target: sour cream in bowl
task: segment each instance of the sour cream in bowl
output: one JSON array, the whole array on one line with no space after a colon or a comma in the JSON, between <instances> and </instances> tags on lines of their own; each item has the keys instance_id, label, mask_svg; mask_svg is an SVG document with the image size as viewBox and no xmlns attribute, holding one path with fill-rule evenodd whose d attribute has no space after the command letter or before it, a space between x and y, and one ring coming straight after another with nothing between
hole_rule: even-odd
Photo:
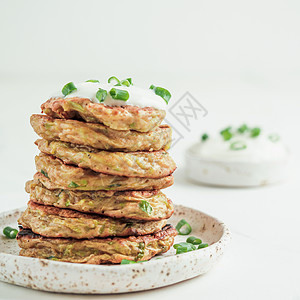
<instances>
[{"instance_id":1,"label":"sour cream in bowl","mask_svg":"<svg viewBox=\"0 0 300 300\"><path fill-rule=\"evenodd\" d=\"M187 150L186 154L187 176L193 181L205 184L220 186L243 187L260 186L279 182L285 179L287 175L287 168L289 157L289 153L288 149L278 134L264 132L260 127L254 127L250 128L245 124L237 128L227 127L214 136L203 134L202 139L199 143L193 145Z\"/></svg>"}]
</instances>

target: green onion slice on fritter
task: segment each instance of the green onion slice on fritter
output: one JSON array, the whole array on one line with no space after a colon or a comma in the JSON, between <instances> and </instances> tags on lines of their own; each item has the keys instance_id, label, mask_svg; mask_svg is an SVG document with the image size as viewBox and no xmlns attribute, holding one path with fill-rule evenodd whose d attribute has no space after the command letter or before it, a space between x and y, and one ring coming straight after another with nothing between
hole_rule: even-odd
<instances>
[{"instance_id":1,"label":"green onion slice on fritter","mask_svg":"<svg viewBox=\"0 0 300 300\"><path fill-rule=\"evenodd\" d=\"M65 85L64 86L62 89L62 93L65 97L66 96L70 94L77 90L77 89L73 82L70 82Z\"/></svg>"},{"instance_id":2,"label":"green onion slice on fritter","mask_svg":"<svg viewBox=\"0 0 300 300\"><path fill-rule=\"evenodd\" d=\"M68 186L68 187L73 188L79 187L79 185L73 181L71 181L71 182Z\"/></svg>"},{"instance_id":3,"label":"green onion slice on fritter","mask_svg":"<svg viewBox=\"0 0 300 300\"><path fill-rule=\"evenodd\" d=\"M108 94L106 90L99 88L99 89L96 94L96 98L98 99L101 104L102 101L103 103L107 95Z\"/></svg>"},{"instance_id":4,"label":"green onion slice on fritter","mask_svg":"<svg viewBox=\"0 0 300 300\"><path fill-rule=\"evenodd\" d=\"M113 85L120 84L120 80L116 77L115 76L111 76L108 80L108 83L115 84Z\"/></svg>"},{"instance_id":5,"label":"green onion slice on fritter","mask_svg":"<svg viewBox=\"0 0 300 300\"><path fill-rule=\"evenodd\" d=\"M130 82L127 80L123 80L120 82L120 86L121 85L129 87L130 86Z\"/></svg>"},{"instance_id":6,"label":"green onion slice on fritter","mask_svg":"<svg viewBox=\"0 0 300 300\"><path fill-rule=\"evenodd\" d=\"M139 206L141 210L145 212L149 215L151 215L152 211L153 211L153 209L151 205L148 201L144 200L142 200L139 202Z\"/></svg>"},{"instance_id":7,"label":"green onion slice on fritter","mask_svg":"<svg viewBox=\"0 0 300 300\"><path fill-rule=\"evenodd\" d=\"M133 85L132 80L132 78L126 78L125 80L129 82L130 85Z\"/></svg>"},{"instance_id":8,"label":"green onion slice on fritter","mask_svg":"<svg viewBox=\"0 0 300 300\"><path fill-rule=\"evenodd\" d=\"M112 98L116 100L127 101L129 99L129 95L128 91L114 88L112 88L109 92Z\"/></svg>"},{"instance_id":9,"label":"green onion slice on fritter","mask_svg":"<svg viewBox=\"0 0 300 300\"><path fill-rule=\"evenodd\" d=\"M86 82L97 83L99 83L99 80L89 79L91 80L86 80Z\"/></svg>"},{"instance_id":10,"label":"green onion slice on fritter","mask_svg":"<svg viewBox=\"0 0 300 300\"><path fill-rule=\"evenodd\" d=\"M45 177L49 178L48 173L46 172L42 169L41 168L41 172Z\"/></svg>"}]
</instances>

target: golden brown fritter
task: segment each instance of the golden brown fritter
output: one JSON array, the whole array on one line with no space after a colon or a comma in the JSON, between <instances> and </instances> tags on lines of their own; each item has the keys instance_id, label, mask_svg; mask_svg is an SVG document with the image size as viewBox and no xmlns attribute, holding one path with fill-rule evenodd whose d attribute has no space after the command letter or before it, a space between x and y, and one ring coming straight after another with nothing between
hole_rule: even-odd
<instances>
[{"instance_id":1,"label":"golden brown fritter","mask_svg":"<svg viewBox=\"0 0 300 300\"><path fill-rule=\"evenodd\" d=\"M166 220L157 221L139 222L123 219L117 219L104 217L94 214L87 214L68 209L63 209L51 206L47 206L34 203L33 201L29 201L27 209L25 211L18 220L19 224L25 228L30 228L35 233L48 237L58 237L82 239L88 239L98 237L118 236L141 235L149 234L160 231L166 224Z\"/></svg>"},{"instance_id":2,"label":"golden brown fritter","mask_svg":"<svg viewBox=\"0 0 300 300\"><path fill-rule=\"evenodd\" d=\"M173 184L173 177L172 175L157 179L148 178L130 177L110 175L95 172L91 170L65 164L59 159L55 158L52 156L41 153L35 157L36 168L38 172L42 173L45 176L40 176L40 180L47 188L51 189L48 185L48 179L50 180L51 184L57 188L76 190L132 190L144 190L163 189Z\"/></svg>"},{"instance_id":3,"label":"golden brown fritter","mask_svg":"<svg viewBox=\"0 0 300 300\"><path fill-rule=\"evenodd\" d=\"M123 131L115 130L101 124L88 123L74 120L54 119L47 116L34 114L30 119L31 124L34 130L38 135L47 140L59 140L76 144L81 145L89 146L97 149L113 151L147 151L166 150L170 148L172 137L172 131L170 126L166 125L162 125L147 133L143 133L131 130Z\"/></svg>"},{"instance_id":4,"label":"golden brown fritter","mask_svg":"<svg viewBox=\"0 0 300 300\"><path fill-rule=\"evenodd\" d=\"M140 152L120 152L100 151L90 147L82 146L59 141L49 141L42 139L40 139L35 142L41 152L60 158L65 164L73 164L83 168L87 168L97 172L106 174L130 177L161 178L172 174L176 168L176 164L171 157L166 151Z\"/></svg>"},{"instance_id":5,"label":"golden brown fritter","mask_svg":"<svg viewBox=\"0 0 300 300\"><path fill-rule=\"evenodd\" d=\"M149 191L126 191L122 192L110 191L74 191L63 189L58 189L50 190L45 187L38 181L28 181L26 184L26 190L30 195L30 199L36 203L45 205L49 205L61 208L66 208L87 213L94 213L115 218L122 218L146 221L160 220L169 218L173 214L174 208L171 200L166 197L162 192L157 190Z\"/></svg>"},{"instance_id":6,"label":"golden brown fritter","mask_svg":"<svg viewBox=\"0 0 300 300\"><path fill-rule=\"evenodd\" d=\"M93 103L90 99L77 97L71 98L56 98L51 98L41 105L42 112L43 112L51 117L65 119L80 119L90 123L99 123L116 130L133 130L141 132L147 132L152 130L156 127L161 124L166 115L166 111L150 107L143 108L136 106L129 105L119 106L108 106L101 103Z\"/></svg>"},{"instance_id":7,"label":"golden brown fritter","mask_svg":"<svg viewBox=\"0 0 300 300\"><path fill-rule=\"evenodd\" d=\"M124 259L135 261L143 261L151 259L154 256L168 251L172 245L177 232L172 226L167 225L160 231L151 235L137 236L131 236L124 238L119 237L102 239L98 238L81 240L64 238L49 238L34 234L31 230L25 229L21 230L17 237L18 244L22 248L19 255L23 256L34 257L66 262L94 264L119 264Z\"/></svg>"}]
</instances>

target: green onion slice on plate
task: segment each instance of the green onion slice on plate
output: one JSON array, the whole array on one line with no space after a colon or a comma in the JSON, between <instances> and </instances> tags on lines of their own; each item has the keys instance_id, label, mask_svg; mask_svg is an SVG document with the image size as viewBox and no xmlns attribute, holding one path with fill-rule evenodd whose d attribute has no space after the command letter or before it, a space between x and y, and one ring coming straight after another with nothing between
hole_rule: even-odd
<instances>
[{"instance_id":1,"label":"green onion slice on plate","mask_svg":"<svg viewBox=\"0 0 300 300\"><path fill-rule=\"evenodd\" d=\"M129 95L128 91L123 90L114 88L112 88L109 92L112 98L116 100L127 101L129 99Z\"/></svg>"},{"instance_id":2,"label":"green onion slice on plate","mask_svg":"<svg viewBox=\"0 0 300 300\"><path fill-rule=\"evenodd\" d=\"M207 245L209 244L203 243L199 245L198 248L199 249L205 248L209 246Z\"/></svg>"},{"instance_id":3,"label":"green onion slice on plate","mask_svg":"<svg viewBox=\"0 0 300 300\"><path fill-rule=\"evenodd\" d=\"M66 96L70 94L77 90L77 89L73 82L70 82L65 85L64 86L62 89L62 93L65 97Z\"/></svg>"},{"instance_id":4,"label":"green onion slice on plate","mask_svg":"<svg viewBox=\"0 0 300 300\"><path fill-rule=\"evenodd\" d=\"M3 233L6 237L11 239L15 239L18 233L18 230L8 226L3 229Z\"/></svg>"},{"instance_id":5,"label":"green onion slice on plate","mask_svg":"<svg viewBox=\"0 0 300 300\"><path fill-rule=\"evenodd\" d=\"M191 233L192 232L192 228L191 225L185 220L183 219L179 221L175 228L176 228L177 231L179 235L187 235Z\"/></svg>"},{"instance_id":6,"label":"green onion slice on plate","mask_svg":"<svg viewBox=\"0 0 300 300\"><path fill-rule=\"evenodd\" d=\"M179 254L189 252L197 249L198 248L194 245L190 243L185 242L181 242L181 243L173 245L174 249L176 249L176 254Z\"/></svg>"},{"instance_id":7,"label":"green onion slice on plate","mask_svg":"<svg viewBox=\"0 0 300 300\"><path fill-rule=\"evenodd\" d=\"M192 236L188 238L187 238L186 242L189 243L193 244L194 245L198 245L202 244L202 240L199 238L197 238L193 236Z\"/></svg>"},{"instance_id":8,"label":"green onion slice on plate","mask_svg":"<svg viewBox=\"0 0 300 300\"><path fill-rule=\"evenodd\" d=\"M157 87L153 85L151 85L150 88L151 89L155 92L155 94L159 96L164 99L164 101L168 104L171 97L171 93L168 90L161 87Z\"/></svg>"}]
</instances>

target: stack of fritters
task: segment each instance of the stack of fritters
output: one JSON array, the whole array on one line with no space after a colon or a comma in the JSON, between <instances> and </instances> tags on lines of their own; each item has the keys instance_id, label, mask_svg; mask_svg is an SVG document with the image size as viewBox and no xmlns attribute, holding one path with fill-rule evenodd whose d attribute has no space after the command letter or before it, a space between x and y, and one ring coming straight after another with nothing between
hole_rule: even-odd
<instances>
[{"instance_id":1,"label":"stack of fritters","mask_svg":"<svg viewBox=\"0 0 300 300\"><path fill-rule=\"evenodd\" d=\"M171 144L171 128L166 125L160 125L165 116L165 111L153 108L141 108L129 105L112 107L83 98L52 98L42 105L42 111L48 115L31 115L31 124L36 133L43 138L35 142L41 152L35 159L37 172L33 180L26 183L26 191L31 194L28 207L19 220L21 227L18 237L18 242L21 249L20 255L71 262L101 264L106 263L119 263L124 259L136 261L148 260L155 255L165 252L172 246L177 231L166 223L173 212L173 204L160 190L173 184L173 173L176 167L175 163L166 151Z\"/></svg>"}]
</instances>

